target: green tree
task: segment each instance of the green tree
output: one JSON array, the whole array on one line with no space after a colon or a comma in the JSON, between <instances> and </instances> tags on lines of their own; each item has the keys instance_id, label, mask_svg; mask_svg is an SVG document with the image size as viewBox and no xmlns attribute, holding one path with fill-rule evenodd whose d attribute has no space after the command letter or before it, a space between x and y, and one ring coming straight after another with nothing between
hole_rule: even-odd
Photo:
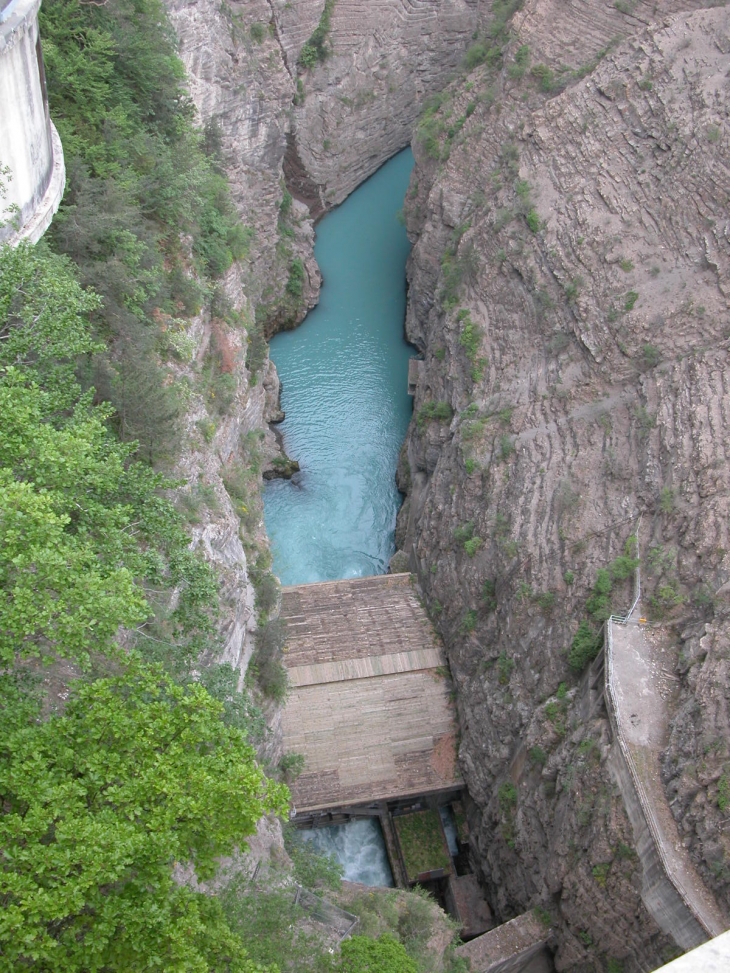
<instances>
[{"instance_id":1,"label":"green tree","mask_svg":"<svg viewBox=\"0 0 730 973\"><path fill-rule=\"evenodd\" d=\"M122 439L137 441L142 455L151 462L169 461L179 441L182 402L175 382L165 366L170 353L170 320L197 313L205 299L211 297L210 278L222 277L234 260L245 257L253 230L241 224L220 166L220 141L211 125L205 134L193 127L194 109L185 85L185 73L162 0L115 0L81 4L76 0L46 0L39 15L48 82L49 101L64 147L68 178L63 203L46 237L54 248L68 255L77 265L80 281L104 298L92 315L96 331L109 347L95 358L89 382L116 408L116 429Z\"/></svg>"},{"instance_id":2,"label":"green tree","mask_svg":"<svg viewBox=\"0 0 730 973\"><path fill-rule=\"evenodd\" d=\"M340 958L334 967L335 973L418 973L418 965L408 954L404 946L389 934L384 934L376 940L363 936L353 936L342 944Z\"/></svg>"},{"instance_id":3,"label":"green tree","mask_svg":"<svg viewBox=\"0 0 730 973\"><path fill-rule=\"evenodd\" d=\"M166 606L171 588L178 588L178 605L164 627L164 639L146 644L171 647L191 660L212 637L217 593L213 571L191 550L182 520L163 492L176 484L131 459L136 444L121 445L109 430L112 412L108 406L93 407L90 394L83 395L75 375L80 362L99 347L92 336L88 316L98 305L98 296L79 287L69 261L40 247L21 246L14 250L0 247L0 658L7 664L15 655L62 654L85 664L90 651L112 652L117 627L137 625ZM147 605L146 590L154 591Z\"/></svg>"},{"instance_id":4,"label":"green tree","mask_svg":"<svg viewBox=\"0 0 730 973\"><path fill-rule=\"evenodd\" d=\"M0 367L16 366L42 384L46 400L45 415L49 416L72 407L80 391L74 374L79 357L100 350L102 345L92 339L87 315L99 307L100 299L95 293L82 290L75 278L72 266L68 259L50 253L42 244L34 247L24 243L15 248L0 245Z\"/></svg>"},{"instance_id":5,"label":"green tree","mask_svg":"<svg viewBox=\"0 0 730 973\"><path fill-rule=\"evenodd\" d=\"M582 620L572 641L568 657L568 662L571 668L578 672L582 671L598 654L601 644L601 635L591 625L587 620Z\"/></svg>"},{"instance_id":6,"label":"green tree","mask_svg":"<svg viewBox=\"0 0 730 973\"><path fill-rule=\"evenodd\" d=\"M221 721L222 706L199 685L178 686L161 672L133 661L124 675L76 685L64 713L39 724L33 705L8 676L3 676L0 710L4 732L0 748L0 789L3 811L0 823L0 970L101 971L159 970L164 971L251 970L241 943L229 930L217 902L173 881L173 864L191 862L200 880L214 875L216 858L241 845L262 814L286 812L288 790L264 777L242 732Z\"/></svg>"},{"instance_id":7,"label":"green tree","mask_svg":"<svg viewBox=\"0 0 730 973\"><path fill-rule=\"evenodd\" d=\"M92 408L84 397L59 429L47 420L48 396L34 383L28 383L16 367L0 372L0 659L7 664L17 655L65 655L85 664L92 650L114 654L114 640L119 625L135 626L154 613L145 598L142 584L181 587L181 597L167 630L172 639L197 631L206 639L211 627L209 616L216 603L216 583L211 569L188 547L189 540L171 503L159 493L173 483L128 459L132 447L115 441L106 427L108 408ZM200 648L200 639L192 638L186 652L194 655Z\"/></svg>"},{"instance_id":8,"label":"green tree","mask_svg":"<svg viewBox=\"0 0 730 973\"><path fill-rule=\"evenodd\" d=\"M35 383L27 386L19 370L10 367L0 378L0 641L0 659L7 664L20 655L59 654L85 662L92 648L110 652L118 626L139 623L150 613L133 577L147 558L128 529L132 521L132 508L119 501L120 488L126 475L123 464L124 451L110 441L99 410L90 414L81 407L60 431L44 420L44 395Z\"/></svg>"}]
</instances>

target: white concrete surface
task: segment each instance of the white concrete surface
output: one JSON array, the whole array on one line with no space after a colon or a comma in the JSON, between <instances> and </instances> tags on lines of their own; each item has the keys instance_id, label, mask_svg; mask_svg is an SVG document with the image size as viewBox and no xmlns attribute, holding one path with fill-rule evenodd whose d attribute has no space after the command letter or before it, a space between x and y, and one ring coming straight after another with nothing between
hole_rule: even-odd
<instances>
[{"instance_id":1,"label":"white concrete surface","mask_svg":"<svg viewBox=\"0 0 730 973\"><path fill-rule=\"evenodd\" d=\"M666 742L669 723L668 705L674 692L672 666L657 635L637 623L617 624L610 619L606 623L606 698L609 715L619 748L628 773L624 774L614 760L611 765L634 830L635 842L644 873L642 900L660 927L683 949L693 949L705 938L718 935L728 928L728 923L711 891L706 887L682 842L661 781L660 758Z\"/></svg>"},{"instance_id":2,"label":"white concrete surface","mask_svg":"<svg viewBox=\"0 0 730 973\"><path fill-rule=\"evenodd\" d=\"M722 934L671 962L659 968L662 973L728 973L730 969L730 931Z\"/></svg>"},{"instance_id":3,"label":"white concrete surface","mask_svg":"<svg viewBox=\"0 0 730 973\"><path fill-rule=\"evenodd\" d=\"M4 9L0 30L0 165L10 170L3 180L7 193L0 203L0 211L12 206L16 215L12 224L0 228L0 242L15 242L26 237L35 243L48 225L59 204L63 192L65 177L61 144L49 118L38 29L38 12L41 0L18 0ZM7 210L2 216L3 221L9 216Z\"/></svg>"}]
</instances>

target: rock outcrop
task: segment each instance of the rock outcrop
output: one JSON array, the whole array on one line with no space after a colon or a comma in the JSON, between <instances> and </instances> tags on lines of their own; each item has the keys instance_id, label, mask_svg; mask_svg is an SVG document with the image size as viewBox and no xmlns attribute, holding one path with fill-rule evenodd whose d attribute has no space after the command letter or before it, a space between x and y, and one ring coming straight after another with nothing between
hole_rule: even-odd
<instances>
[{"instance_id":1,"label":"rock outcrop","mask_svg":"<svg viewBox=\"0 0 730 973\"><path fill-rule=\"evenodd\" d=\"M313 230L306 210L294 211L286 227L281 226L281 206L284 192L283 165L295 86L274 33L270 28L271 12L268 0L250 0L221 5L208 0L167 0L167 7L180 44L180 56L186 68L191 95L202 123L212 125L221 143L221 150L234 200L243 222L254 230L248 272L234 276L229 284L229 297L240 307L245 297L252 309L261 304L276 305L285 289L292 259L302 259L306 271L298 319L318 300L320 276L313 257Z\"/></svg>"},{"instance_id":2,"label":"rock outcrop","mask_svg":"<svg viewBox=\"0 0 730 973\"><path fill-rule=\"evenodd\" d=\"M337 204L390 157L410 143L413 127L427 96L441 90L459 65L476 25L479 0L343 0L289 3L284 0L271 0L276 27L289 70L298 77L299 88L287 161L287 176L310 205L314 216ZM326 60L304 69L299 62L302 49L318 25L326 6L330 10Z\"/></svg>"},{"instance_id":3,"label":"rock outcrop","mask_svg":"<svg viewBox=\"0 0 730 973\"><path fill-rule=\"evenodd\" d=\"M407 331L425 357L398 477L408 494L397 532L449 647L462 724L461 760L471 790L477 855L496 915L503 920L538 905L553 924L557 968L579 970L623 962L626 973L658 963L673 947L641 905L641 877L628 820L606 768L608 725L565 660L578 622L591 617L587 605L598 571L622 556L639 519L647 606L675 643L678 660L675 720L663 765L668 795L698 869L728 909L730 840L723 828L730 795L727 671L729 618L725 587L730 577L727 480L728 198L727 60L730 26L722 9L677 15L702 4L531 0L514 17L504 56L492 42L517 4L472 0L270 1L167 0L202 122L215 120L239 212L254 231L248 263L228 276L226 296L247 320L246 331L225 338L240 363L259 307L259 328L290 327L317 298L320 279L312 253L312 218L336 204L408 140L426 98L444 86L477 28L476 70L454 82L423 122L415 146L417 165L406 208L413 240ZM226 472L277 413L276 373L264 364L259 386L239 367L231 412L210 426L208 406L192 407L189 424L205 433L182 466L217 498L195 536L224 570L229 605L224 657L243 668L250 653L252 593L234 505L222 485ZM632 599L626 572L615 572L610 595L619 610ZM300 58L327 14L323 60ZM197 356L216 338L214 321L199 321Z\"/></svg>"},{"instance_id":4,"label":"rock outcrop","mask_svg":"<svg viewBox=\"0 0 730 973\"><path fill-rule=\"evenodd\" d=\"M301 49L321 19L325 0L293 4L255 0L218 4L208 0L166 0L192 96L208 138L218 142L237 210L252 233L249 257L227 275L221 298L237 311L243 327L237 332L204 315L191 331L196 343L192 367L200 369L208 353L219 354L218 343L223 340L235 391L225 412L198 396L188 410L188 445L178 472L189 480L189 495L210 497L195 538L222 574L226 620L220 657L244 671L252 652L254 596L236 508L223 484L251 461L251 443L261 453L266 475L280 475L288 469L269 425L283 418L278 406L278 377L268 360L260 367L264 382L254 383L244 365L248 345L283 328L295 326L318 300L321 278L313 253L313 217L340 201L386 159L410 142L412 128L425 96L441 88L460 60L476 21L476 0L386 0L366 6L349 0L338 0L332 11L327 60L306 72L297 65ZM254 545L248 555L267 546L262 523L249 511L245 530Z\"/></svg>"},{"instance_id":5,"label":"rock outcrop","mask_svg":"<svg viewBox=\"0 0 730 973\"><path fill-rule=\"evenodd\" d=\"M668 795L703 877L728 912L730 840L723 830L730 737L727 688L728 470L726 447L730 401L725 377L728 339L728 55L730 19L723 9L676 15L613 46L606 34L620 11L597 11L593 32L576 33L570 62L556 42L572 11L535 2L515 18L518 35L505 52L450 87L440 109L423 122L415 144L417 164L406 209L414 246L409 275L408 335L425 354L400 482L410 490L398 530L449 648L462 722L461 757L474 803L478 854L497 914L504 919L537 904L553 913L558 969L592 969L599 955L623 962L627 971L658 963L670 945L643 908L630 828L605 767L608 741L604 717L585 708L586 695L565 658L581 619L597 627L601 608L590 601L599 569L633 553L625 544L639 524L645 607L674 637L683 683L665 768ZM619 612L631 603L630 582L617 566L608 598Z\"/></svg>"}]
</instances>

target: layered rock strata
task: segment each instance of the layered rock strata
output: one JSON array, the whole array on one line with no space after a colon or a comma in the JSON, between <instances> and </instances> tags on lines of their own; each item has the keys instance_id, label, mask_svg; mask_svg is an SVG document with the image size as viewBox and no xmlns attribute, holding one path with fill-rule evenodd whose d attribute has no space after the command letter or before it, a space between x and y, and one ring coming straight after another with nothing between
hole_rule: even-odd
<instances>
[{"instance_id":1,"label":"layered rock strata","mask_svg":"<svg viewBox=\"0 0 730 973\"><path fill-rule=\"evenodd\" d=\"M728 14L715 10L675 16L611 49L583 82L541 53L538 71L520 33L498 72L483 66L452 88L429 130L422 127L407 212L413 247L407 332L425 356L400 477L410 494L398 530L449 647L462 722L461 757L475 808L478 856L499 917L507 918L537 904L553 915L558 969L592 969L599 956L624 963L626 971L658 963L672 946L640 904L641 879L626 816L605 766L609 743L605 716L585 710L585 694L565 659L580 619L587 619L598 571L622 556L638 524L645 581L643 606L672 639L682 682L665 769L668 796L702 876L728 912L728 834L722 829L730 738L727 689L728 473L725 445L730 415L726 371L730 319L728 308ZM616 567L610 599L619 612L632 602L630 583ZM577 56L590 57L599 41L590 37Z\"/></svg>"},{"instance_id":2,"label":"layered rock strata","mask_svg":"<svg viewBox=\"0 0 730 973\"><path fill-rule=\"evenodd\" d=\"M280 455L281 446L268 425L284 417L277 406L278 378L270 363L262 367L263 382L253 384L243 362L256 328L268 335L280 328L295 326L317 301L321 279L313 253L313 217L340 200L392 154L407 145L424 96L441 88L460 59L476 22L476 0L386 0L366 5L348 0L337 0L332 14L327 61L306 72L297 65L301 49L321 19L325 0L311 0L296 4L250 0L221 5L208 0L167 0L166 4L177 35L193 101L210 138L219 141L234 200L243 222L253 230L249 257L229 273L224 284L225 300L238 311L246 327L238 333L206 315L194 323L194 368L201 368L206 355L222 339L233 367L236 389L227 415L211 415L203 396L193 399L188 414L188 447L179 469L194 489L213 490L215 510L209 507L195 537L224 576L223 601L227 606L221 657L244 670L252 652L253 596L237 513L223 484L232 467L247 462L243 442L262 431L265 470L273 476L286 468L281 461L272 466L271 457ZM262 523L252 531L261 547L266 542ZM287 199L286 177L299 199Z\"/></svg>"},{"instance_id":3,"label":"layered rock strata","mask_svg":"<svg viewBox=\"0 0 730 973\"><path fill-rule=\"evenodd\" d=\"M326 0L294 4L281 0L271 0L274 20L288 68L300 83L287 162L287 176L310 205L314 216L337 204L396 152L410 143L413 127L426 97L441 90L459 65L476 26L479 0L335 0L331 7L326 61L304 69L299 60L303 48L321 20Z\"/></svg>"},{"instance_id":4,"label":"layered rock strata","mask_svg":"<svg viewBox=\"0 0 730 973\"><path fill-rule=\"evenodd\" d=\"M643 24L697 4L553 4L529 0L513 22L518 32L505 61L479 68L449 90L434 137L416 144L418 166L406 208L415 246L410 275L409 336L425 352L413 424L400 468L401 483L410 493L397 530L450 647L463 729L461 757L475 803L473 823L479 861L498 916L505 919L537 904L554 925L557 968L587 970L614 960L628 971L658 963L672 946L640 904L641 878L627 818L605 766L609 745L607 721L572 675L564 657L599 570L621 554L639 519L651 610L677 626L678 702L663 771L682 832L705 879L726 906L728 879L724 810L729 758L726 690L727 472L722 443L726 426L727 250L727 17L721 10L676 17L640 34ZM214 4L168 0L201 119L217 119L238 209L255 231L248 276L232 273L226 285L230 300L245 311L266 303L274 327L293 320L283 298L294 259L304 264L303 306L315 301L320 279L311 255L312 225L296 203L282 234L283 178L315 216L337 202L406 142L425 97L443 86L477 25L488 30L496 21L491 5L466 0L328 4L327 59L304 69L299 56L322 20L324 1ZM253 393L241 368L234 412L217 426L211 442L185 461L192 476L203 465L222 504L197 533L213 559L225 565L231 599L225 656L245 666L252 620L245 556L220 478L245 435L276 416L276 379L271 370ZM631 600L630 582L617 580L612 595L619 609ZM200 356L214 331L215 322L200 321ZM246 338L230 338L242 357Z\"/></svg>"}]
</instances>

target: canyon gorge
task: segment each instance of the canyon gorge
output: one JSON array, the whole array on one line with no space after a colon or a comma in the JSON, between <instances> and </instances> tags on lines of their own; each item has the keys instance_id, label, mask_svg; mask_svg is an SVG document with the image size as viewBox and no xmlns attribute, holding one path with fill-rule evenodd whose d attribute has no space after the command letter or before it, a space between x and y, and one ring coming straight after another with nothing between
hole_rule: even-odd
<instances>
[{"instance_id":1,"label":"canyon gorge","mask_svg":"<svg viewBox=\"0 0 730 973\"><path fill-rule=\"evenodd\" d=\"M313 254L314 222L399 150L412 143L416 162L403 212L410 239L406 335L422 357L412 419L397 472L404 498L396 533L398 570L411 570L447 648L461 733L458 756L471 798L469 814L477 868L497 921L537 908L548 917L556 970L651 970L676 954L676 944L642 904L642 871L629 819L607 763L611 730L604 709L586 707L586 681L573 642L580 624L595 641L604 609L621 615L632 605L632 561L641 560L643 611L671 666L671 724L661 759L662 783L681 837L702 878L730 922L730 647L727 429L730 413L727 369L729 244L728 77L730 17L724 8L691 2L528 0L523 4L461 0L248 0L238 3L167 0L200 122L216 124L238 214L255 231L244 270L235 264L224 281L228 298L246 317L249 332L220 338L215 321L203 316L195 323L198 359L211 342L230 342L233 351L298 323L317 300L322 280ZM180 463L178 473L193 479L203 469L220 502L194 536L225 577L225 660L244 670L253 651L254 597L236 510L223 486L245 435L262 436L270 471L280 450L269 423L280 418L276 370L263 359L256 375L241 369L232 410ZM191 429L207 419L203 408L187 417Z\"/></svg>"}]
</instances>

